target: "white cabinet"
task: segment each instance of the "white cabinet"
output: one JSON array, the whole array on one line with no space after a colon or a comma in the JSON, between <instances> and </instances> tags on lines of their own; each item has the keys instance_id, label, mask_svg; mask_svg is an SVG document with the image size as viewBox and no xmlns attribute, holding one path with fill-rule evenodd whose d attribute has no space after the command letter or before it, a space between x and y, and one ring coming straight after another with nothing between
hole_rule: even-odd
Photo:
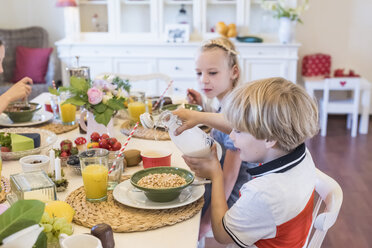
<instances>
[{"instance_id":1,"label":"white cabinet","mask_svg":"<svg viewBox=\"0 0 372 248\"><path fill-rule=\"evenodd\" d=\"M109 37L117 39L124 38L128 40L164 39L165 25L186 22L190 25L191 40L197 40L203 38L207 38L217 35L214 32L216 23L222 21L228 24L235 22L239 36L248 35L260 35L266 38L272 38L277 31L277 21L272 18L272 14L265 11L260 7L260 0L78 0L78 12L72 8L65 8L65 25L67 31L67 27L73 27L74 34L69 33L68 36L80 39L100 38ZM181 20L178 18L181 8L186 12L186 17Z\"/></svg>"}]
</instances>

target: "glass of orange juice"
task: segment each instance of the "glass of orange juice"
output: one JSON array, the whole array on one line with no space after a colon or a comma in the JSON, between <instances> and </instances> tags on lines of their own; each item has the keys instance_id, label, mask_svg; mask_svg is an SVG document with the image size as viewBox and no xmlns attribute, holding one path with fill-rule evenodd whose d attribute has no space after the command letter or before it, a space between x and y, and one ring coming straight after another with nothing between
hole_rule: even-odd
<instances>
[{"instance_id":1,"label":"glass of orange juice","mask_svg":"<svg viewBox=\"0 0 372 248\"><path fill-rule=\"evenodd\" d=\"M92 202L98 202L105 201L107 198L108 174L109 170L108 165L108 156L109 152L105 149L97 148L95 149L90 149L81 153L79 156L81 169L86 197L86 200Z\"/></svg>"},{"instance_id":2,"label":"glass of orange juice","mask_svg":"<svg viewBox=\"0 0 372 248\"><path fill-rule=\"evenodd\" d=\"M139 91L134 91L136 92L131 92L129 97L128 104L128 112L131 119L132 120L136 122L139 122L140 120L140 115L148 111L148 105L146 105L146 103L145 92Z\"/></svg>"},{"instance_id":3,"label":"glass of orange juice","mask_svg":"<svg viewBox=\"0 0 372 248\"><path fill-rule=\"evenodd\" d=\"M73 125L75 124L76 110L76 106L68 103L63 104L68 98L72 97L70 93L68 92L62 92L58 98L58 102L60 115L61 120L64 125Z\"/></svg>"}]
</instances>

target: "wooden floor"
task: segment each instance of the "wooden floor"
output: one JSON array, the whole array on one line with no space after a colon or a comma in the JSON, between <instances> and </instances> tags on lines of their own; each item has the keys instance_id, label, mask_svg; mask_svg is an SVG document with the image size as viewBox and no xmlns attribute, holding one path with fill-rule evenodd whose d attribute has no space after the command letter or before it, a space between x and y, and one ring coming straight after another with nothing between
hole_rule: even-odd
<instances>
[{"instance_id":1,"label":"wooden floor","mask_svg":"<svg viewBox=\"0 0 372 248\"><path fill-rule=\"evenodd\" d=\"M317 167L324 172L336 180L340 185L343 191L344 197L343 204L337 222L328 232L322 246L324 248L341 248L345 247L364 248L372 248L372 122L370 122L368 135L359 135L355 138L350 137L350 131L346 129L346 118L342 116L333 116L329 119L326 137L317 136L307 142L307 146L311 153ZM206 248L217 248L226 247L219 244L212 238L206 238Z\"/></svg>"}]
</instances>

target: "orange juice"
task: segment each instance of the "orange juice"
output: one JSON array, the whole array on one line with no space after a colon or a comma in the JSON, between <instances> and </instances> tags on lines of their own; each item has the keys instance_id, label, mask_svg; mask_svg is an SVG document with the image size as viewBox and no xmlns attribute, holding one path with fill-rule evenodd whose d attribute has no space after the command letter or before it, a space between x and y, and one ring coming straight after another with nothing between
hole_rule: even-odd
<instances>
[{"instance_id":1,"label":"orange juice","mask_svg":"<svg viewBox=\"0 0 372 248\"><path fill-rule=\"evenodd\" d=\"M76 106L68 103L66 104L61 104L60 109L61 118L63 123L72 123L72 125L75 121L76 110Z\"/></svg>"},{"instance_id":2,"label":"orange juice","mask_svg":"<svg viewBox=\"0 0 372 248\"><path fill-rule=\"evenodd\" d=\"M144 102L140 102L136 101L138 102L131 102L128 104L128 108L129 116L130 116L132 120L136 121L140 121L140 115L146 112L146 106Z\"/></svg>"},{"instance_id":3,"label":"orange juice","mask_svg":"<svg viewBox=\"0 0 372 248\"><path fill-rule=\"evenodd\" d=\"M105 166L97 164L93 164L84 168L82 172L83 182L87 200L98 200L105 199L107 196L107 188L108 174L108 170Z\"/></svg>"}]
</instances>

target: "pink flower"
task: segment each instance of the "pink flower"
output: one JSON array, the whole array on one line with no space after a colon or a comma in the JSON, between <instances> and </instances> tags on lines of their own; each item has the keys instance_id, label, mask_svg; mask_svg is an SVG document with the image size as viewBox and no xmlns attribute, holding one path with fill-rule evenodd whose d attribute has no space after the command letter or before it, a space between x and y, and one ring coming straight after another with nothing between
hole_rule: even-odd
<instances>
[{"instance_id":1,"label":"pink flower","mask_svg":"<svg viewBox=\"0 0 372 248\"><path fill-rule=\"evenodd\" d=\"M91 87L87 92L88 96L88 99L89 103L95 105L101 102L103 97L103 95L102 91L95 87Z\"/></svg>"}]
</instances>

